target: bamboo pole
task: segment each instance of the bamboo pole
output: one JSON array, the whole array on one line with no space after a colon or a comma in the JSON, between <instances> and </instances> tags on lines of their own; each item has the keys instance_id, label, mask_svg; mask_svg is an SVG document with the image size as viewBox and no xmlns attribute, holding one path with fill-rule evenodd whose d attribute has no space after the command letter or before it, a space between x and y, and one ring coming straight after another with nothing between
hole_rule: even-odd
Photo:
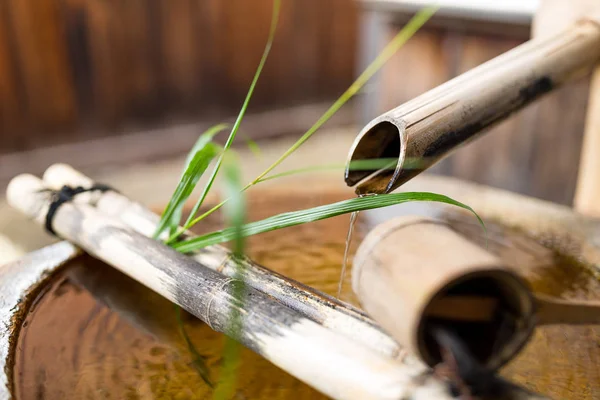
<instances>
[{"instance_id":1,"label":"bamboo pole","mask_svg":"<svg viewBox=\"0 0 600 400\"><path fill-rule=\"evenodd\" d=\"M62 237L73 242L89 253L118 269L204 321L215 330L233 337L284 370L329 396L338 399L376 399L421 398L452 399L448 386L432 377L422 365L411 365L398 363L342 336L338 335L297 313L255 289L247 287L244 301L240 302L234 295L241 282L218 273L158 242L131 230L118 220L107 217L90 205L68 202L59 207L53 219L54 230ZM24 174L12 179L7 191L7 199L10 204L43 225L50 203L48 193L40 192L45 188L41 180L31 175ZM241 326L233 327L229 317L234 310L244 318ZM217 259L210 260L207 253L205 263L221 261ZM528 393L519 389L518 394Z\"/></svg>"},{"instance_id":2,"label":"bamboo pole","mask_svg":"<svg viewBox=\"0 0 600 400\"><path fill-rule=\"evenodd\" d=\"M231 278L237 273L250 286L276 299L283 304L310 319L334 331L373 349L384 355L395 358L405 355L394 340L361 311L328 295L265 268L247 259L242 261L243 265L241 269L237 269L237 264L232 260L230 251L221 246L211 246L189 255L200 263ZM160 218L144 206L115 191L82 193L76 197L75 201L95 205L98 210L108 216L119 219L131 228L146 236L152 236ZM44 184L51 189L58 189L65 185L74 186L91 187L94 183L91 179L66 164L54 164L45 171L43 178ZM191 232L186 235L192 236Z\"/></svg>"},{"instance_id":3,"label":"bamboo pole","mask_svg":"<svg viewBox=\"0 0 600 400\"><path fill-rule=\"evenodd\" d=\"M500 260L454 231L444 223L430 218L408 216L396 218L379 225L368 234L359 247L354 259L353 289L366 311L403 346L412 354L417 354L424 362L433 367L441 361L441 354L432 335L432 327L438 325L456 329L464 343L486 368L497 369L516 355L529 338L534 327L534 306L532 297L526 285L512 272L503 266ZM431 248L431 243L435 243L435 252Z\"/></svg>"},{"instance_id":4,"label":"bamboo pole","mask_svg":"<svg viewBox=\"0 0 600 400\"><path fill-rule=\"evenodd\" d=\"M584 214L595 217L600 217L600 203L598 200L600 197L600 67L597 67L593 74L590 86L590 90L583 142L581 154L579 170L574 202L575 209Z\"/></svg>"},{"instance_id":5,"label":"bamboo pole","mask_svg":"<svg viewBox=\"0 0 600 400\"><path fill-rule=\"evenodd\" d=\"M446 223L431 218L408 216L390 220L374 228L362 242L354 259L353 288L365 310L404 347L432 367L440 363L442 354L432 333L439 327L455 332L468 350L484 367L495 370L514 358L530 338L536 325L567 324L600 324L600 301L567 301L531 293L526 282L498 258L456 232ZM431 248L431 243L435 243L435 252Z\"/></svg>"},{"instance_id":6,"label":"bamboo pole","mask_svg":"<svg viewBox=\"0 0 600 400\"><path fill-rule=\"evenodd\" d=\"M357 185L357 194L390 192L431 166L455 149L475 138L488 129L542 96L590 71L600 59L600 15L595 14L580 20L565 30L550 37L533 39L410 101L374 119L359 133L350 150L345 179L349 186ZM398 158L395 170L349 170L350 161L377 158ZM404 167L405 160L420 160L417 167Z\"/></svg>"}]
</instances>

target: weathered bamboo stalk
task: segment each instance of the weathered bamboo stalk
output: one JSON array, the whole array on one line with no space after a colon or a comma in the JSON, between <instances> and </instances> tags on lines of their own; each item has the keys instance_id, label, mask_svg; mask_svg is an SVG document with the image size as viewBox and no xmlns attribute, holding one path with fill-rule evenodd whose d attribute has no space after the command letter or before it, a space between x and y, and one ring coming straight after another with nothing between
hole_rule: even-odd
<instances>
[{"instance_id":1,"label":"weathered bamboo stalk","mask_svg":"<svg viewBox=\"0 0 600 400\"><path fill-rule=\"evenodd\" d=\"M328 295L269 270L247 259L243 260L243 267L238 269L228 250L221 246L211 246L189 255L201 264L226 276L232 277L237 273L246 284L272 297L306 317L334 331L388 356L395 358L402 354L396 342L368 317L361 311ZM154 232L159 220L158 216L142 205L115 191L82 193L76 197L75 201L94 205L105 215L119 219L131 228L146 236L151 236ZM53 189L60 189L63 185L91 187L94 183L91 179L65 164L55 164L46 170L43 179L46 186ZM186 235L192 236L191 232Z\"/></svg>"},{"instance_id":2,"label":"weathered bamboo stalk","mask_svg":"<svg viewBox=\"0 0 600 400\"><path fill-rule=\"evenodd\" d=\"M442 222L428 218L411 216L395 218L378 226L370 232L361 244L355 257L353 280L353 289L367 312L413 354L418 354L429 366L434 366L441 361L439 349L431 336L433 325L446 326L450 329L458 329L465 344L484 366L495 370L516 355L529 338L534 327L534 304L527 286L511 271L504 267L496 257L461 236ZM497 300L491 303L494 308L489 315L483 315L482 321L464 318L471 308L480 311L485 302L481 298ZM465 302L460 319L454 317L455 298ZM435 252L431 248L431 243L435 243Z\"/></svg>"},{"instance_id":3,"label":"weathered bamboo stalk","mask_svg":"<svg viewBox=\"0 0 600 400\"><path fill-rule=\"evenodd\" d=\"M593 15L580 20L565 31L548 38L534 39L392 110L385 113L371 121L359 134L350 150L345 179L349 186L357 185L357 194L390 192L431 166L455 149L471 140L520 109L565 83L589 72L600 59L600 15ZM398 158L395 170L349 170L350 161L377 158ZM405 160L420 160L418 167L403 166Z\"/></svg>"},{"instance_id":4,"label":"weathered bamboo stalk","mask_svg":"<svg viewBox=\"0 0 600 400\"><path fill-rule=\"evenodd\" d=\"M536 325L565 324L600 324L600 302L586 301L568 301L533 294L525 281L497 257L473 243L449 227L448 223L430 218L408 216L392 219L378 226L369 233L361 244L354 259L353 288L363 306L375 320L412 354L417 354L424 362L433 367L441 361L440 349L432 334L439 327L455 332L479 363L492 370L497 369L513 358L529 340ZM435 252L430 246L435 242Z\"/></svg>"},{"instance_id":5,"label":"weathered bamboo stalk","mask_svg":"<svg viewBox=\"0 0 600 400\"><path fill-rule=\"evenodd\" d=\"M222 275L205 267L194 260L158 242L129 229L118 220L106 217L91 205L68 202L59 207L53 219L53 228L61 236L75 243L87 252L113 266L201 319L214 329L234 337L248 347L304 382L336 399L410 399L425 398L452 399L448 387L428 374L424 366L401 364L379 354L304 317L257 290L248 287L242 302L234 295L242 282ZM31 175L22 175L13 179L8 187L7 198L10 204L43 225L50 203L50 195L41 191L44 187L42 181ZM243 319L241 326L232 326L230 316L233 311L239 312ZM519 398L537 398L518 388Z\"/></svg>"}]
</instances>

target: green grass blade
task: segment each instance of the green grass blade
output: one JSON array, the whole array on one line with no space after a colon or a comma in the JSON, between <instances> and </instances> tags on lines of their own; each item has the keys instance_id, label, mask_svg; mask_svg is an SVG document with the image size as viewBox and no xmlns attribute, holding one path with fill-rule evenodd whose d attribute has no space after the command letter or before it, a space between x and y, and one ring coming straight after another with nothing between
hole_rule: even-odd
<instances>
[{"instance_id":1,"label":"green grass blade","mask_svg":"<svg viewBox=\"0 0 600 400\"><path fill-rule=\"evenodd\" d=\"M203 173L208 167L211 162L218 152L218 145L208 142L201 150L197 151L185 170L177 187L173 195L163 213L154 235L155 240L164 230L169 229L173 226L177 227L180 221L174 221L173 216L178 214L193 191L198 181Z\"/></svg>"},{"instance_id":2,"label":"green grass blade","mask_svg":"<svg viewBox=\"0 0 600 400\"><path fill-rule=\"evenodd\" d=\"M360 197L304 210L280 214L258 221L246 224L242 228L241 233L244 237L325 219L353 212L385 207L407 202L420 201L429 201L445 203L457 206L472 212L483 226L483 222L471 207L446 196L427 192L404 192L373 196ZM177 250L186 253L191 252L210 245L226 242L233 240L238 233L230 228L221 230L183 241L172 246Z\"/></svg>"},{"instance_id":3,"label":"green grass blade","mask_svg":"<svg viewBox=\"0 0 600 400\"><path fill-rule=\"evenodd\" d=\"M327 164L323 165L318 165L309 167L301 168L290 170L275 174L270 175L263 178L256 182L258 183L289 176L296 175L304 173L320 171L333 170L338 170L342 171L344 168L344 164Z\"/></svg>"},{"instance_id":4,"label":"green grass blade","mask_svg":"<svg viewBox=\"0 0 600 400\"><path fill-rule=\"evenodd\" d=\"M355 160L351 161L348 169L353 171L362 170L394 170L397 164L398 160L397 158L382 158L380 159L375 159ZM257 183L264 182L270 180L298 174L317 171L334 170L345 170L346 166L345 164L325 164L323 165L319 165L285 171L280 173L270 175L260 179ZM403 169L409 169L422 168L423 164L422 159L416 159L406 158L403 164Z\"/></svg>"},{"instance_id":5,"label":"green grass blade","mask_svg":"<svg viewBox=\"0 0 600 400\"><path fill-rule=\"evenodd\" d=\"M232 233L233 247L233 260L240 260L244 253L244 237L242 229L246 218L246 207L244 195L241 189L241 181L239 168L232 155L228 154L223 164L224 168L224 186L225 194L231 198L224 210L224 215L228 226ZM241 346L239 342L243 325L243 320L239 308L233 307L229 318L230 330L233 334L227 338L223 354L223 360L218 385L213 395L213 399L231 399L234 393L237 374L241 361ZM245 299L246 287L239 270L243 265L236 262L236 271L233 277L236 281L233 286L233 297L235 302L241 305Z\"/></svg>"},{"instance_id":6,"label":"green grass blade","mask_svg":"<svg viewBox=\"0 0 600 400\"><path fill-rule=\"evenodd\" d=\"M266 181L265 177L303 144L349 100L362 89L362 88L393 55L399 49L430 19L439 7L437 6L423 7L392 40L367 68L360 75L355 81L334 103L317 121L314 125L307 130L296 143L295 143L281 156L271 165L251 182L246 185L242 190L246 190L252 186L262 181ZM186 229L194 225L221 207L227 200L224 201L198 217L195 218L195 213L190 215L185 224ZM169 239L169 244L178 236L174 235Z\"/></svg>"},{"instance_id":7,"label":"green grass blade","mask_svg":"<svg viewBox=\"0 0 600 400\"><path fill-rule=\"evenodd\" d=\"M396 36L392 40L376 58L361 74L355 81L334 103L317 121L310 129L306 132L277 160L257 177L252 184L259 181L275 168L302 145L349 100L362 89L362 88L375 74L430 18L438 9L437 5L424 8L418 12Z\"/></svg>"},{"instance_id":8,"label":"green grass blade","mask_svg":"<svg viewBox=\"0 0 600 400\"><path fill-rule=\"evenodd\" d=\"M235 138L245 114L249 103L271 49L274 39L279 17L280 4L280 0L274 0L271 23L269 34L265 48L258 66L240 111L232 128L230 134L224 147L224 152L219 158L214 168L210 178L201 195L184 225L185 230L190 227L190 223L201 206L210 190L215 180L221 166L224 155L230 147Z\"/></svg>"},{"instance_id":9,"label":"green grass blade","mask_svg":"<svg viewBox=\"0 0 600 400\"><path fill-rule=\"evenodd\" d=\"M383 158L379 159L355 160L350 163L349 170L357 170L394 169L397 162L397 158ZM261 178L257 183L264 182L270 180L298 174L317 171L332 170L338 169L342 171L346 168L345 164L326 164L302 168L286 171ZM423 168L424 160L420 158L406 158L403 164L403 169ZM190 226L194 225L209 215L216 211L229 201L226 199L216 205L192 221L191 220ZM249 187L246 187L242 189L244 191Z\"/></svg>"},{"instance_id":10,"label":"green grass blade","mask_svg":"<svg viewBox=\"0 0 600 400\"><path fill-rule=\"evenodd\" d=\"M233 255L238 258L243 256L244 252L244 238L242 229L246 218L246 212L245 197L244 193L240 190L242 186L241 181L240 170L230 153L224 164L224 191L227 197L231 199L224 208L224 215L227 223L232 229L234 241Z\"/></svg>"},{"instance_id":11,"label":"green grass blade","mask_svg":"<svg viewBox=\"0 0 600 400\"><path fill-rule=\"evenodd\" d=\"M228 128L229 124L218 124L209 128L201 134L192 148L187 155L181 175L182 176L192 161L195 154L206 146L210 142L211 142L215 135ZM183 207L178 207L171 217L171 221L168 223L169 229L169 234L171 235L175 233L182 218Z\"/></svg>"},{"instance_id":12,"label":"green grass blade","mask_svg":"<svg viewBox=\"0 0 600 400\"><path fill-rule=\"evenodd\" d=\"M218 124L211 127L201 134L200 136L188 154L185 161L184 166L182 173L183 174L191 162L195 154L200 150L206 146L217 134L226 129L229 128L229 124L221 123L223 124Z\"/></svg>"},{"instance_id":13,"label":"green grass blade","mask_svg":"<svg viewBox=\"0 0 600 400\"><path fill-rule=\"evenodd\" d=\"M262 158L262 152L258 144L253 140L249 138L245 138L245 141L248 148L258 160Z\"/></svg>"}]
</instances>

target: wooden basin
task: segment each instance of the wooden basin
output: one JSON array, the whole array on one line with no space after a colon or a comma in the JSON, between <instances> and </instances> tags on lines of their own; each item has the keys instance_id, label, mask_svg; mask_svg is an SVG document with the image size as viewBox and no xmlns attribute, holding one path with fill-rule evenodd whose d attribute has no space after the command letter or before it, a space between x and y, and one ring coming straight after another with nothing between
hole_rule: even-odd
<instances>
[{"instance_id":1,"label":"wooden basin","mask_svg":"<svg viewBox=\"0 0 600 400\"><path fill-rule=\"evenodd\" d=\"M21 301L12 311L8 309L9 301L0 294L0 317L12 312L11 325L0 337L10 339L5 352L0 346L7 369L6 381L15 399L62 399L66 398L107 399L203 399L212 397L212 391L200 377L194 359L181 335L176 313L173 305L114 269L86 256L77 256L63 267L38 268L38 278L22 289ZM408 184L403 190L425 190L445 194L471 205L486 221L490 249L522 274L537 291L565 298L600 299L600 284L595 274L600 263L600 223L577 215L566 208L512 194L449 179L423 176ZM504 375L532 389L556 399L594 399L600 391L600 328L588 326L554 326L539 329L530 343L517 359L505 368ZM349 220L348 215L250 238L247 243L247 253L260 264L330 294L336 294ZM311 399L323 396L250 351L243 348L236 386L236 399ZM248 197L250 218L254 220L281 212L309 207L349 198L351 191L323 178L319 181L311 180L312 193L301 191L308 184L296 181L273 185ZM427 203L412 203L380 210L361 213L351 245L351 256L363 235L377 223L396 215L410 213L435 216L450 221L454 228L476 242L484 244L483 231L473 217L455 208ZM183 324L197 350L205 357L214 380L218 380L224 337L189 315L183 315ZM21 263L19 267L0 270L0 284L14 283L31 264ZM213 230L221 224L216 214L199 227L199 231ZM351 291L349 273L345 280L342 299L357 304Z\"/></svg>"}]
</instances>

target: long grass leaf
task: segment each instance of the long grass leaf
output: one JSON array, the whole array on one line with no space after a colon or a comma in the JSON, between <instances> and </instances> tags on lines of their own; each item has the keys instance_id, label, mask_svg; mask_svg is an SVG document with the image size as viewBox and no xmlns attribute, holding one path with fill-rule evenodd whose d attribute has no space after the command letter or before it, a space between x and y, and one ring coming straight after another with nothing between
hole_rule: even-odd
<instances>
[{"instance_id":1,"label":"long grass leaf","mask_svg":"<svg viewBox=\"0 0 600 400\"><path fill-rule=\"evenodd\" d=\"M348 213L391 206L407 202L420 201L429 201L449 204L457 206L472 212L483 226L483 222L472 208L447 196L426 192L404 192L373 196L360 197L304 210L284 213L244 225L241 232L243 236L249 236L325 219ZM230 241L235 238L237 233L231 227L222 230L210 233L175 244L174 248L181 252L188 253L207 246Z\"/></svg>"},{"instance_id":2,"label":"long grass leaf","mask_svg":"<svg viewBox=\"0 0 600 400\"><path fill-rule=\"evenodd\" d=\"M155 240L164 230L170 228L173 224L178 225L180 221L174 221L172 216L178 214L193 191L198 181L203 173L208 167L211 162L218 152L218 145L208 142L201 150L197 151L185 170L177 187L173 195L163 213L154 235Z\"/></svg>"},{"instance_id":3,"label":"long grass leaf","mask_svg":"<svg viewBox=\"0 0 600 400\"><path fill-rule=\"evenodd\" d=\"M264 181L266 176L294 152L304 143L324 124L373 77L390 58L432 17L439 7L437 6L423 7L390 42L384 49L375 59L361 74L354 82L312 126L280 157L252 181L245 186L242 190L246 190L259 182ZM185 225L186 229L194 225L221 207L228 200L225 200L198 217L194 218L196 213L190 215ZM177 235L173 235L170 239L169 244L176 238Z\"/></svg>"},{"instance_id":4,"label":"long grass leaf","mask_svg":"<svg viewBox=\"0 0 600 400\"><path fill-rule=\"evenodd\" d=\"M188 167L192 161L195 154L204 148L208 143L212 141L215 135L228 128L230 125L222 123L223 124L218 124L211 127L201 134L187 155L181 175L182 177ZM177 207L170 220L167 224L169 231L169 235L174 234L178 228L182 218L183 208L181 207Z\"/></svg>"},{"instance_id":5,"label":"long grass leaf","mask_svg":"<svg viewBox=\"0 0 600 400\"><path fill-rule=\"evenodd\" d=\"M262 152L259 146L255 141L250 138L245 138L245 141L248 148L258 160L262 158Z\"/></svg>"},{"instance_id":6,"label":"long grass leaf","mask_svg":"<svg viewBox=\"0 0 600 400\"><path fill-rule=\"evenodd\" d=\"M233 255L239 258L243 256L244 252L244 243L243 228L246 217L246 205L244 193L240 190L242 186L241 183L240 169L232 154L229 154L224 165L223 184L224 182L224 192L231 200L224 208L224 214L226 222L231 228L235 242L233 250Z\"/></svg>"},{"instance_id":7,"label":"long grass leaf","mask_svg":"<svg viewBox=\"0 0 600 400\"><path fill-rule=\"evenodd\" d=\"M200 197L194 206L184 226L185 229L189 228L194 217L198 210L201 206L210 190L215 180L221 166L224 155L231 146L235 138L245 114L251 98L269 54L274 40L276 29L278 23L280 6L280 0L273 0L273 6L271 24L268 39L258 66L240 111L232 128L229 136L224 146L224 152L219 158L207 183Z\"/></svg>"},{"instance_id":8,"label":"long grass leaf","mask_svg":"<svg viewBox=\"0 0 600 400\"><path fill-rule=\"evenodd\" d=\"M189 165L193 158L196 153L200 150L205 147L207 143L211 142L214 137L217 134L226 129L229 128L229 124L222 123L213 126L209 128L201 134L192 148L187 155L182 173L183 174Z\"/></svg>"},{"instance_id":9,"label":"long grass leaf","mask_svg":"<svg viewBox=\"0 0 600 400\"><path fill-rule=\"evenodd\" d=\"M348 170L352 171L369 170L367 171L384 170L394 170L398 161L398 158L382 158L378 159L374 159L352 160L348 166ZM258 181L257 183L298 174L317 171L334 170L340 170L342 171L346 169L346 164L327 164L295 169L267 176ZM403 164L403 170L414 169L421 169L425 164L423 159L419 158L406 158Z\"/></svg>"},{"instance_id":10,"label":"long grass leaf","mask_svg":"<svg viewBox=\"0 0 600 400\"><path fill-rule=\"evenodd\" d=\"M234 275L233 294L234 301L238 304L243 304L245 297L246 287L239 269L243 265L236 262L244 255L244 237L242 229L246 218L246 207L244 195L241 189L241 181L239 168L232 154L228 154L224 160L224 172L223 176L225 194L232 198L224 209L224 214L227 224L232 232L232 238L234 242L233 253L236 264L236 271ZM213 395L214 400L228 399L232 398L235 388L236 379L241 360L241 347L239 342L243 325L243 321L239 307L232 307L229 320L231 336L227 338L224 349L219 384Z\"/></svg>"},{"instance_id":11,"label":"long grass leaf","mask_svg":"<svg viewBox=\"0 0 600 400\"><path fill-rule=\"evenodd\" d=\"M310 129L306 132L277 160L257 177L253 182L257 182L269 173L294 152L304 143L326 122L371 79L384 64L433 16L439 6L432 6L424 8L418 12L396 36L392 40L375 59L359 76L354 82L334 103L317 121Z\"/></svg>"}]
</instances>

